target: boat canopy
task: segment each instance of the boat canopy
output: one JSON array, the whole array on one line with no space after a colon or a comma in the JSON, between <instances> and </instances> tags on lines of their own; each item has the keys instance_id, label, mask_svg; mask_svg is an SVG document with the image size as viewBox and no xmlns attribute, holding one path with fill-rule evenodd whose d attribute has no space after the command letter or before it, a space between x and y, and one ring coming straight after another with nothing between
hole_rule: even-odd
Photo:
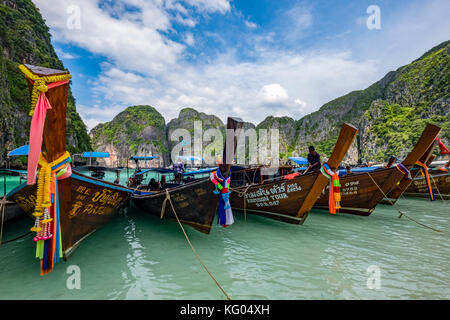
<instances>
[{"instance_id":1,"label":"boat canopy","mask_svg":"<svg viewBox=\"0 0 450 320\"><path fill-rule=\"evenodd\" d=\"M177 158L183 161L204 161L204 159L199 157L193 156L178 156Z\"/></svg>"},{"instance_id":2,"label":"boat canopy","mask_svg":"<svg viewBox=\"0 0 450 320\"><path fill-rule=\"evenodd\" d=\"M218 169L218 167L213 167L215 168L209 168L197 170L186 172L181 175L183 176L189 176L193 175L209 173Z\"/></svg>"},{"instance_id":3,"label":"boat canopy","mask_svg":"<svg viewBox=\"0 0 450 320\"><path fill-rule=\"evenodd\" d=\"M27 156L29 152L29 145L24 145L26 146L22 146L13 150L8 153L8 156Z\"/></svg>"},{"instance_id":4,"label":"boat canopy","mask_svg":"<svg viewBox=\"0 0 450 320\"><path fill-rule=\"evenodd\" d=\"M135 173L135 175L141 175L145 173L152 172L154 172L166 174L175 173L175 171L171 169L161 168L151 168L149 169L148 169Z\"/></svg>"},{"instance_id":5,"label":"boat canopy","mask_svg":"<svg viewBox=\"0 0 450 320\"><path fill-rule=\"evenodd\" d=\"M0 169L0 173L6 172L11 173L23 174L26 175L27 173L27 171L25 170L8 169Z\"/></svg>"},{"instance_id":6,"label":"boat canopy","mask_svg":"<svg viewBox=\"0 0 450 320\"><path fill-rule=\"evenodd\" d=\"M158 156L134 156L129 159L131 160L136 160L134 161L143 160L150 160L157 159L160 157Z\"/></svg>"},{"instance_id":7,"label":"boat canopy","mask_svg":"<svg viewBox=\"0 0 450 320\"><path fill-rule=\"evenodd\" d=\"M304 165L308 164L308 160L306 158L302 157L290 157L287 159L291 160L300 165Z\"/></svg>"},{"instance_id":8,"label":"boat canopy","mask_svg":"<svg viewBox=\"0 0 450 320\"><path fill-rule=\"evenodd\" d=\"M107 152L83 152L82 155L83 158L106 158L110 157L110 154Z\"/></svg>"},{"instance_id":9,"label":"boat canopy","mask_svg":"<svg viewBox=\"0 0 450 320\"><path fill-rule=\"evenodd\" d=\"M357 173L370 172L381 169L383 168L379 166L374 166L372 167L367 167L355 168L351 169L352 174L353 173ZM346 170L344 169L340 169L342 170L338 170L338 174L341 176L346 175Z\"/></svg>"}]
</instances>

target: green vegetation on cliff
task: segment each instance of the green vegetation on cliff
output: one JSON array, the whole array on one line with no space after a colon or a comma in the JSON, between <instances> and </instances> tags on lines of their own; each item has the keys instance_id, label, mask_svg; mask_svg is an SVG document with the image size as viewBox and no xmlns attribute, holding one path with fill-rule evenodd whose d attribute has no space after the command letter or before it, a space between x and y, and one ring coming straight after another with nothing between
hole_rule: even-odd
<instances>
[{"instance_id":1,"label":"green vegetation on cliff","mask_svg":"<svg viewBox=\"0 0 450 320\"><path fill-rule=\"evenodd\" d=\"M446 41L430 50L421 57L409 64L389 73L382 79L364 90L355 91L327 103L317 111L304 117L297 121L297 146L303 145L306 140L313 143L323 152L331 151L332 144L336 139L342 122L348 122L358 127L360 132L358 136L358 151L359 159L353 159L353 162L384 161L391 155L403 158L416 142L427 122L431 122L442 127L442 136L444 143L450 144L450 94L449 90L450 76L450 41ZM305 153L305 148L297 147L297 153Z\"/></svg>"},{"instance_id":2,"label":"green vegetation on cliff","mask_svg":"<svg viewBox=\"0 0 450 320\"><path fill-rule=\"evenodd\" d=\"M127 108L116 116L112 121L98 125L91 130L92 144L96 150L112 152L118 157L119 161L123 161L133 155L157 155L163 158L167 159L169 151L167 144L165 133L165 121L161 114L153 107L146 105L132 106Z\"/></svg>"}]
</instances>

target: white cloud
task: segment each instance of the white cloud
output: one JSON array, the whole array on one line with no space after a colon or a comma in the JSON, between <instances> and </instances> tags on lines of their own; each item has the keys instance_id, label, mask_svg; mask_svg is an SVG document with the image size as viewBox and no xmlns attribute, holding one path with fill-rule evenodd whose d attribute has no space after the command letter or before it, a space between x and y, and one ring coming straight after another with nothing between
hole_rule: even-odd
<instances>
[{"instance_id":1,"label":"white cloud","mask_svg":"<svg viewBox=\"0 0 450 320\"><path fill-rule=\"evenodd\" d=\"M187 45L192 46L194 45L195 41L194 37L192 33L186 33L184 40Z\"/></svg>"},{"instance_id":2,"label":"white cloud","mask_svg":"<svg viewBox=\"0 0 450 320\"><path fill-rule=\"evenodd\" d=\"M263 100L268 103L281 103L287 101L289 97L287 92L280 84L276 83L272 84L269 84L262 87L261 92Z\"/></svg>"},{"instance_id":3,"label":"white cloud","mask_svg":"<svg viewBox=\"0 0 450 320\"><path fill-rule=\"evenodd\" d=\"M40 9L51 28L54 40L79 46L94 53L106 56L109 62L102 65L102 72L92 84L95 100L101 100L108 105L77 106L83 118L90 128L98 122L108 121L127 106L139 104L148 104L157 108L168 121L178 115L180 108L193 107L200 111L219 116L223 121L228 116L239 116L256 124L269 115L290 116L296 119L319 108L322 104L354 90L365 88L382 77L393 65L400 66L419 56L442 38L448 39L449 20L444 19L448 2L436 0L415 15L406 9L404 16L395 16L396 22L391 24L386 20L382 20L382 33L371 33L364 29L359 39L351 33L354 40L351 44L339 46L327 43L328 47L342 48L331 50L304 50L300 52L276 50L271 43L284 35L279 32L284 31L289 40L302 38L304 31L312 26L314 20L310 9L298 5L283 13L281 27L256 36L250 42L254 45L251 62L241 60L234 48L222 52L219 56L188 63L183 60L187 46L194 46L197 40L190 31L175 31L172 24L178 22L186 25L200 23L193 14L193 10L203 14L231 12L230 2L225 0L176 1L162 0L119 0L114 3L131 5L139 9L128 13L117 6L102 11L98 6L99 0L78 0L82 18L80 30L68 30L66 24L66 7L74 2L70 0L51 1L45 0L33 0ZM205 31L203 37L215 37L214 41L224 41L220 35ZM180 42L171 41L166 36L170 33L176 33ZM415 23L413 34L408 19ZM340 37L335 43L343 42Z\"/></svg>"},{"instance_id":4,"label":"white cloud","mask_svg":"<svg viewBox=\"0 0 450 320\"><path fill-rule=\"evenodd\" d=\"M58 48L55 48L55 50L59 58L62 59L68 60L77 59L78 57L78 56L70 54L70 53L65 52L62 50Z\"/></svg>"},{"instance_id":5,"label":"white cloud","mask_svg":"<svg viewBox=\"0 0 450 320\"><path fill-rule=\"evenodd\" d=\"M224 13L229 12L231 8L230 3L228 0L185 0L185 2L192 6L196 7L199 11L211 13L211 12L215 12Z\"/></svg>"},{"instance_id":6,"label":"white cloud","mask_svg":"<svg viewBox=\"0 0 450 320\"><path fill-rule=\"evenodd\" d=\"M149 104L157 108L163 115L167 121L177 116L182 107L192 107L209 114L214 114L225 120L227 116L240 116L246 121L257 123L269 115L290 116L297 119L306 114L313 111L322 104L354 89L363 87L369 84L367 80L375 71L374 62L353 62L350 52L311 52L307 54L290 54L271 50L254 62L239 62L233 52L226 52L212 62L194 66L181 63L166 70L165 74L155 79L147 75L140 76L133 72L125 72L113 66L106 66L95 87L97 93L104 96L117 108L138 104Z\"/></svg>"},{"instance_id":7,"label":"white cloud","mask_svg":"<svg viewBox=\"0 0 450 320\"><path fill-rule=\"evenodd\" d=\"M255 29L259 26L257 24L247 20L244 21L246 22L244 22L247 27L251 29Z\"/></svg>"}]
</instances>

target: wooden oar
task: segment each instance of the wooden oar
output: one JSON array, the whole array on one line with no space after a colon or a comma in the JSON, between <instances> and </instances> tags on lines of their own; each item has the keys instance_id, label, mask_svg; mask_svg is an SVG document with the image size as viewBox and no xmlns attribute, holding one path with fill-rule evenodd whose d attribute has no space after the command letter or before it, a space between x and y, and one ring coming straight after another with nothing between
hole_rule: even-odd
<instances>
[{"instance_id":1,"label":"wooden oar","mask_svg":"<svg viewBox=\"0 0 450 320\"><path fill-rule=\"evenodd\" d=\"M339 136L332 153L327 163L330 168L334 171L339 165L342 161L347 152L354 140L356 136L358 131L353 125L347 123L343 123ZM329 183L329 179L319 172L318 175L313 185L299 210L297 214L297 218L303 218L304 215L309 212L320 195L322 191L327 185Z\"/></svg>"}]
</instances>

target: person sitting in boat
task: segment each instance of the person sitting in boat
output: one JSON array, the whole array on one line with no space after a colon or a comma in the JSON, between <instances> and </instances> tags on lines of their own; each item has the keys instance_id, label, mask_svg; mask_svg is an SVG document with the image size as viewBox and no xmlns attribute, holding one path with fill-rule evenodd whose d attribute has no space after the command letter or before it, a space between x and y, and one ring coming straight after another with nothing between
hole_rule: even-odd
<instances>
[{"instance_id":1,"label":"person sitting in boat","mask_svg":"<svg viewBox=\"0 0 450 320\"><path fill-rule=\"evenodd\" d=\"M353 174L351 170L351 168L348 164L346 167L346 175L352 175Z\"/></svg>"},{"instance_id":2,"label":"person sitting in boat","mask_svg":"<svg viewBox=\"0 0 450 320\"><path fill-rule=\"evenodd\" d=\"M309 153L307 158L309 165L307 171L310 172L316 171L320 170L321 167L320 156L315 150L314 146L309 146Z\"/></svg>"},{"instance_id":3,"label":"person sitting in boat","mask_svg":"<svg viewBox=\"0 0 450 320\"><path fill-rule=\"evenodd\" d=\"M159 190L159 184L160 183L156 182L155 178L151 178L150 182L148 186L150 190L155 191L155 190Z\"/></svg>"},{"instance_id":4,"label":"person sitting in boat","mask_svg":"<svg viewBox=\"0 0 450 320\"><path fill-rule=\"evenodd\" d=\"M116 174L116 178L114 182L115 184L119 184L120 180L120 171L117 171Z\"/></svg>"}]
</instances>

